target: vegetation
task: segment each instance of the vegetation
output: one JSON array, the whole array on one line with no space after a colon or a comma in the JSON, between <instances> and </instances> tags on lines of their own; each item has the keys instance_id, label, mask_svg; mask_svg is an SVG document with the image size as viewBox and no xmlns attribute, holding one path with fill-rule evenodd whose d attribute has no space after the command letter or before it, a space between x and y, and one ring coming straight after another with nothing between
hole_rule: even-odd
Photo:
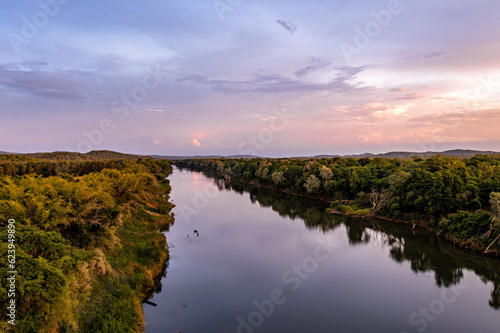
<instances>
[{"instance_id":1,"label":"vegetation","mask_svg":"<svg viewBox=\"0 0 500 333\"><path fill-rule=\"evenodd\" d=\"M500 254L500 222L498 204L500 198L500 157L479 154L473 157L462 159L455 157L434 156L426 159L415 156L409 159L358 158L280 159L195 159L174 161L177 166L199 171L227 179L241 180L252 184L280 190L285 192L328 200L333 210L342 213L382 217L407 221L427 227L446 238L464 247Z\"/></svg>"},{"instance_id":2,"label":"vegetation","mask_svg":"<svg viewBox=\"0 0 500 333\"><path fill-rule=\"evenodd\" d=\"M168 201L170 186L165 177L173 171L169 162L149 159L123 160L59 160L57 154L42 157L56 161L51 162L24 156L2 156L0 164L0 243L1 253L7 254L7 220L15 219L16 269L18 273L16 281L16 332L143 332L143 320L141 300L154 285L154 279L161 274L168 256L165 236L157 231L174 220L170 213L172 206ZM4 284L0 287L0 304L7 304L7 293ZM8 270L4 259L0 267L0 274L4 281ZM9 331L13 328L3 320L0 325L0 331ZM0 315L6 319L6 307L2 306Z\"/></svg>"}]
</instances>

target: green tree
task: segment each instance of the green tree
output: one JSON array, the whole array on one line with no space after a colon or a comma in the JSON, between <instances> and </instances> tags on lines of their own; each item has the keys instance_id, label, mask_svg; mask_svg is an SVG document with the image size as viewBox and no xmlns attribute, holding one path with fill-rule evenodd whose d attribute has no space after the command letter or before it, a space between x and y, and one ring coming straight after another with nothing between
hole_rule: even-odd
<instances>
[{"instance_id":1,"label":"green tree","mask_svg":"<svg viewBox=\"0 0 500 333\"><path fill-rule=\"evenodd\" d=\"M276 185L278 185L282 184L285 180L284 176L284 172L282 171L276 171L272 173L271 177L273 181Z\"/></svg>"},{"instance_id":2,"label":"green tree","mask_svg":"<svg viewBox=\"0 0 500 333\"><path fill-rule=\"evenodd\" d=\"M307 191L307 193L312 193L317 192L320 188L321 184L319 179L314 175L310 175L307 179L304 185Z\"/></svg>"},{"instance_id":3,"label":"green tree","mask_svg":"<svg viewBox=\"0 0 500 333\"><path fill-rule=\"evenodd\" d=\"M410 178L412 173L401 170L399 170L389 175L388 179L389 185L390 190L397 194L402 194L404 191L404 187L406 183Z\"/></svg>"},{"instance_id":4,"label":"green tree","mask_svg":"<svg viewBox=\"0 0 500 333\"><path fill-rule=\"evenodd\" d=\"M332 178L333 174L332 170L329 168L325 166L322 166L320 170L320 174L321 178L322 178L326 181L330 180Z\"/></svg>"}]
</instances>

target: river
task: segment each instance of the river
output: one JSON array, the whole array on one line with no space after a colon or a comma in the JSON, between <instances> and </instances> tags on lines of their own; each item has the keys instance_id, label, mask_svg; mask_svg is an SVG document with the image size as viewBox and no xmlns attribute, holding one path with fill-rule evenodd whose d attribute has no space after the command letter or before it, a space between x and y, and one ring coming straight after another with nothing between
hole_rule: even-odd
<instances>
[{"instance_id":1,"label":"river","mask_svg":"<svg viewBox=\"0 0 500 333\"><path fill-rule=\"evenodd\" d=\"M240 184L227 184L207 177L200 173L176 169L170 177L172 187L171 200L175 205L176 221L166 233L171 257L156 294L143 306L147 332L185 333L320 332L475 332L500 333L500 260L456 248L449 243L420 229L412 230L410 226L375 220L345 218L325 213L325 203Z\"/></svg>"}]
</instances>

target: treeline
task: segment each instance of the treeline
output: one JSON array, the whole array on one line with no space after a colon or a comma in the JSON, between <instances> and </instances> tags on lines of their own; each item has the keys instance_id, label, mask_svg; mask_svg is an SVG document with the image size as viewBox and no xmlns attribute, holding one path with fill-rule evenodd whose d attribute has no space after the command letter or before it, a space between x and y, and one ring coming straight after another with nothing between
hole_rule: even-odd
<instances>
[{"instance_id":1,"label":"treeline","mask_svg":"<svg viewBox=\"0 0 500 333\"><path fill-rule=\"evenodd\" d=\"M37 332L143 332L142 298L154 285L154 278L161 274L168 256L165 237L157 230L173 221L170 211L172 206L169 202L170 184L165 178L173 170L169 162L149 159L142 159L135 161L73 161L67 164L58 162L37 162L45 168L30 170L31 162L16 162L16 175L0 175L0 250L6 259L8 246L7 220L15 219L16 283L16 325L12 326L6 323L7 313L6 305L0 309L0 331ZM2 283L0 287L0 304L8 303L6 284ZM0 265L0 275L4 282L9 270L5 259Z\"/></svg>"},{"instance_id":2,"label":"treeline","mask_svg":"<svg viewBox=\"0 0 500 333\"><path fill-rule=\"evenodd\" d=\"M416 156L411 159L358 158L296 159L195 159L174 161L175 165L210 174L227 179L241 180L258 185L297 194L320 198L330 201L332 209L341 213L374 216L381 216L423 224L449 239L463 246L498 253L500 249L498 243L492 243L500 236L500 222L498 205L500 198L500 156L478 155L470 158L462 159L440 155L425 159Z\"/></svg>"},{"instance_id":3,"label":"treeline","mask_svg":"<svg viewBox=\"0 0 500 333\"><path fill-rule=\"evenodd\" d=\"M114 159L113 160L123 159L132 160L136 160L142 157L137 155L127 154L106 150L95 150L87 153L66 152L58 151L54 152L38 153L30 153L21 155L29 158L44 159L54 161L87 160L101 160L105 159L108 160Z\"/></svg>"},{"instance_id":4,"label":"treeline","mask_svg":"<svg viewBox=\"0 0 500 333\"><path fill-rule=\"evenodd\" d=\"M94 172L99 172L105 169L123 170L135 163L135 161L127 160L99 160L89 161L83 160L61 161L53 162L37 159L27 159L20 162L14 162L10 160L0 161L0 175L13 176L20 176L28 174L36 174L45 177L55 176L65 174L81 176ZM157 164L147 162L154 160L146 158L142 158L135 160L140 164L148 164L156 169L151 171L161 172L160 168L156 167Z\"/></svg>"},{"instance_id":5,"label":"treeline","mask_svg":"<svg viewBox=\"0 0 500 333\"><path fill-rule=\"evenodd\" d=\"M72 161L92 161L115 160L129 160L134 161L143 158L148 158L148 156L143 156L128 154L105 150L99 150L95 151L91 151L87 153L67 152L58 151L54 152L18 154L0 154L0 162L9 162L11 163L45 161L53 162Z\"/></svg>"}]
</instances>

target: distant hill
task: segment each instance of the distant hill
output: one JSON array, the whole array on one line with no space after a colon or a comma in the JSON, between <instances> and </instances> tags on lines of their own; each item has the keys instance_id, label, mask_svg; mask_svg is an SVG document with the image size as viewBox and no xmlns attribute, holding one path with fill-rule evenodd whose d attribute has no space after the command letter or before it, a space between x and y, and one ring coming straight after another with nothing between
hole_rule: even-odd
<instances>
[{"instance_id":1,"label":"distant hill","mask_svg":"<svg viewBox=\"0 0 500 333\"><path fill-rule=\"evenodd\" d=\"M250 155L228 155L230 156L218 155L176 156L168 155L142 155L128 154L106 150L96 150L87 153L67 152L59 152L61 151L51 152L20 154L16 154L5 152L0 152L0 155L15 155L32 158L55 161L88 160L102 160L119 159L136 160L140 158L150 157L157 159L181 160L186 159L221 158L243 159L262 158L266 157ZM317 158L333 158L337 157L372 158L376 157L387 158L410 158L413 156L418 156L422 158L427 158L441 154L444 156L465 158L475 156L476 154L495 155L500 155L500 152L462 149L456 149L439 152L428 151L426 152L418 152L396 151L378 154L367 153L346 155L332 155L324 154L312 156L305 156L289 157L298 159Z\"/></svg>"},{"instance_id":2,"label":"distant hill","mask_svg":"<svg viewBox=\"0 0 500 333\"><path fill-rule=\"evenodd\" d=\"M398 158L409 158L413 156L418 156L423 158L435 156L441 154L448 157L471 157L477 154L496 155L500 154L500 152L490 151L469 150L465 149L456 149L452 150L448 150L441 152L434 152L430 151L424 152L406 152L402 151L390 152L382 154L373 155L372 157Z\"/></svg>"},{"instance_id":3,"label":"distant hill","mask_svg":"<svg viewBox=\"0 0 500 333\"><path fill-rule=\"evenodd\" d=\"M434 152L430 151L424 152L417 152L395 151L386 153L378 154L366 153L354 155L344 155L340 157L348 157L361 158L365 157L372 158L376 157L389 158L410 158L413 156L418 156L424 158L435 156L442 154L443 156L454 157L471 157L477 154L494 155L500 155L500 152L490 151L469 150L465 149L456 149L452 150L448 150L440 152ZM330 158L339 157L339 155L316 155L311 158Z\"/></svg>"},{"instance_id":4,"label":"distant hill","mask_svg":"<svg viewBox=\"0 0 500 333\"><path fill-rule=\"evenodd\" d=\"M129 154L117 152L105 150L94 150L96 151L92 151L85 154L84 155L97 159L121 159L138 160L136 159L147 157L147 156L136 155L134 154Z\"/></svg>"},{"instance_id":5,"label":"distant hill","mask_svg":"<svg viewBox=\"0 0 500 333\"><path fill-rule=\"evenodd\" d=\"M142 155L128 154L106 150L95 150L87 153L69 152L64 151L46 152L19 154L3 152L0 152L0 154L9 155L17 155L26 158L32 158L45 160L58 161L85 160L117 160L121 159L134 160L150 157L156 159L168 159L172 160L187 159L218 158L232 158L236 159L245 158L258 158L258 156L246 155L239 155L225 156L221 155L191 156L173 156L151 155Z\"/></svg>"},{"instance_id":6,"label":"distant hill","mask_svg":"<svg viewBox=\"0 0 500 333\"><path fill-rule=\"evenodd\" d=\"M225 156L221 155L191 156L170 156L152 155L148 155L151 157L157 159L163 159L178 160L189 159L220 158L245 159L258 158L260 158L259 156L247 155L237 155Z\"/></svg>"},{"instance_id":7,"label":"distant hill","mask_svg":"<svg viewBox=\"0 0 500 333\"><path fill-rule=\"evenodd\" d=\"M413 156L417 156L424 158L435 156L441 154L444 156L455 157L471 157L477 154L494 155L500 155L500 152L490 151L485 151L461 149L457 149L453 150L449 150L440 152L434 152L430 151L424 152L416 152L396 151L378 154L369 153L345 155L330 155L326 154L311 156L290 157L299 159L308 158L331 158L340 157L349 158L347 157L362 158L366 157L369 158L379 157L386 158L410 158ZM150 157L158 159L166 159L175 160L192 159L215 158L232 158L236 159L245 158L251 159L252 158L266 158L266 157L250 155L235 155L227 156L221 155L175 156L150 155Z\"/></svg>"},{"instance_id":8,"label":"distant hill","mask_svg":"<svg viewBox=\"0 0 500 333\"><path fill-rule=\"evenodd\" d=\"M21 154L24 156L39 159L61 161L68 160L110 160L121 159L136 160L144 156L128 154L105 150L99 150L97 151L92 151L87 153L65 152L56 151L56 152L33 153L25 154Z\"/></svg>"}]
</instances>

